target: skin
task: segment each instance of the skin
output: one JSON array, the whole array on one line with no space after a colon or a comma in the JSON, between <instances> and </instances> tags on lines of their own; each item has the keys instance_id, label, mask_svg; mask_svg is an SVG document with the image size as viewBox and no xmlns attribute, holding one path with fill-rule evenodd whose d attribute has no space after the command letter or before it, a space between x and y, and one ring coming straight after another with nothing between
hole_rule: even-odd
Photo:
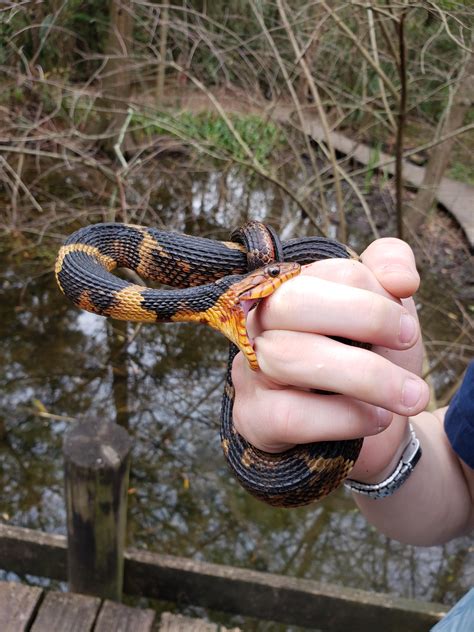
<instances>
[{"instance_id":1,"label":"skin","mask_svg":"<svg viewBox=\"0 0 474 632\"><path fill-rule=\"evenodd\" d=\"M469 532L474 526L474 472L453 452L443 430L444 410L424 411L429 402L429 390L421 375L423 353L420 329L413 298L420 281L412 251L405 242L388 238L374 241L361 256L362 262L347 260L322 261L304 267L300 276L288 281L248 316L249 333L255 340L255 348L260 370L252 372L241 353L235 358L232 375L235 388L234 421L237 430L256 447L269 452L278 452L299 443L367 437L350 477L363 482L380 482L393 471L408 440L407 421L411 421L422 446L423 454L413 473L402 487L387 499L371 500L359 494L353 494L355 501L368 520L382 532L402 542L430 546ZM372 344L371 350L352 347L332 340L326 336L340 336ZM313 393L309 389L334 390L338 395L326 396Z\"/></svg>"}]
</instances>

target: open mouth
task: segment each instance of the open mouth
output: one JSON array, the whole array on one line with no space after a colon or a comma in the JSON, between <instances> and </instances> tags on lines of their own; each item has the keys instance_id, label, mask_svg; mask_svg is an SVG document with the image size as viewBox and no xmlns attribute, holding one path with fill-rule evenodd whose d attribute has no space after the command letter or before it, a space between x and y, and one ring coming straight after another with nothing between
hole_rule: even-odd
<instances>
[{"instance_id":1,"label":"open mouth","mask_svg":"<svg viewBox=\"0 0 474 632\"><path fill-rule=\"evenodd\" d=\"M246 299L244 298L239 300L239 303L245 318L247 318L248 314L254 309L255 309L260 302L261 300L260 298L254 299Z\"/></svg>"},{"instance_id":2,"label":"open mouth","mask_svg":"<svg viewBox=\"0 0 474 632\"><path fill-rule=\"evenodd\" d=\"M243 298L239 300L239 305L243 313L243 317L245 325L248 340L253 348L254 342L254 338L250 336L248 328L247 323L248 314L257 307L260 302L262 298L248 299Z\"/></svg>"},{"instance_id":3,"label":"open mouth","mask_svg":"<svg viewBox=\"0 0 474 632\"><path fill-rule=\"evenodd\" d=\"M254 350L254 339L249 334L247 326L247 319L250 312L259 304L262 299L271 295L281 284L300 273L300 266L296 263L275 263L254 271L235 284L232 288L234 310L234 328L228 337L244 352L250 365L255 371L258 367Z\"/></svg>"}]
</instances>

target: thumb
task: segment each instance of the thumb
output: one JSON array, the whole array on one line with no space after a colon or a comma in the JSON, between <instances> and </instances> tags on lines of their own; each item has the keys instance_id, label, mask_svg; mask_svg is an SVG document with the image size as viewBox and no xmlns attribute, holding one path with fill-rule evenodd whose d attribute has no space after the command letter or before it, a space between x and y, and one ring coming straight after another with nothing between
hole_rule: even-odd
<instances>
[{"instance_id":1,"label":"thumb","mask_svg":"<svg viewBox=\"0 0 474 632\"><path fill-rule=\"evenodd\" d=\"M361 260L371 271L386 291L398 298L406 298L412 296L419 287L420 278L416 268L415 258L412 250L406 242L395 238L382 238L371 243L361 256Z\"/></svg>"}]
</instances>

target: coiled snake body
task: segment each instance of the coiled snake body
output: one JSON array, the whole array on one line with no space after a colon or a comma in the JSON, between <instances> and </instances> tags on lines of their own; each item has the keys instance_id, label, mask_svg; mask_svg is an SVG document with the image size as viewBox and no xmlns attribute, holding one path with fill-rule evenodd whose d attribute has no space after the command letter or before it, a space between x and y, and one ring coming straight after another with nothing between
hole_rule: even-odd
<instances>
[{"instance_id":1,"label":"coiled snake body","mask_svg":"<svg viewBox=\"0 0 474 632\"><path fill-rule=\"evenodd\" d=\"M175 321L204 323L222 332L231 342L229 361L221 417L221 441L224 453L231 469L243 487L259 499L274 506L295 507L321 499L338 486L348 475L360 451L362 439L304 444L278 454L269 454L256 449L235 431L232 420L234 392L231 377L231 362L240 348L254 370L258 368L256 356L247 335L245 320L248 310L262 298L269 295L281 284L299 273L301 265L326 258L351 258L357 256L345 246L333 240L316 237L295 239L280 243L273 231L258 222L251 222L233 234L234 241L225 242L132 225L110 223L88 226L73 233L59 251L55 268L56 279L61 290L78 307L104 316L137 322L164 322ZM144 279L153 280L179 289L164 290L143 287L113 275L111 271L120 267L132 269Z\"/></svg>"}]
</instances>

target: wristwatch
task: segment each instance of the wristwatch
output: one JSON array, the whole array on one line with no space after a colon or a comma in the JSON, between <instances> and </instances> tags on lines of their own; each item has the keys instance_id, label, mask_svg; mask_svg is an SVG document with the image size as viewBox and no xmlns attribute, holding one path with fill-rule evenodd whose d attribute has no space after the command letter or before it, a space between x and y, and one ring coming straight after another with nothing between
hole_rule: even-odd
<instances>
[{"instance_id":1,"label":"wristwatch","mask_svg":"<svg viewBox=\"0 0 474 632\"><path fill-rule=\"evenodd\" d=\"M393 473L389 475L386 479L378 483L364 483L350 479L346 479L344 486L354 492L365 495L373 499L379 499L387 497L391 495L403 485L412 473L422 454L421 445L410 422L409 424L410 438Z\"/></svg>"}]
</instances>

